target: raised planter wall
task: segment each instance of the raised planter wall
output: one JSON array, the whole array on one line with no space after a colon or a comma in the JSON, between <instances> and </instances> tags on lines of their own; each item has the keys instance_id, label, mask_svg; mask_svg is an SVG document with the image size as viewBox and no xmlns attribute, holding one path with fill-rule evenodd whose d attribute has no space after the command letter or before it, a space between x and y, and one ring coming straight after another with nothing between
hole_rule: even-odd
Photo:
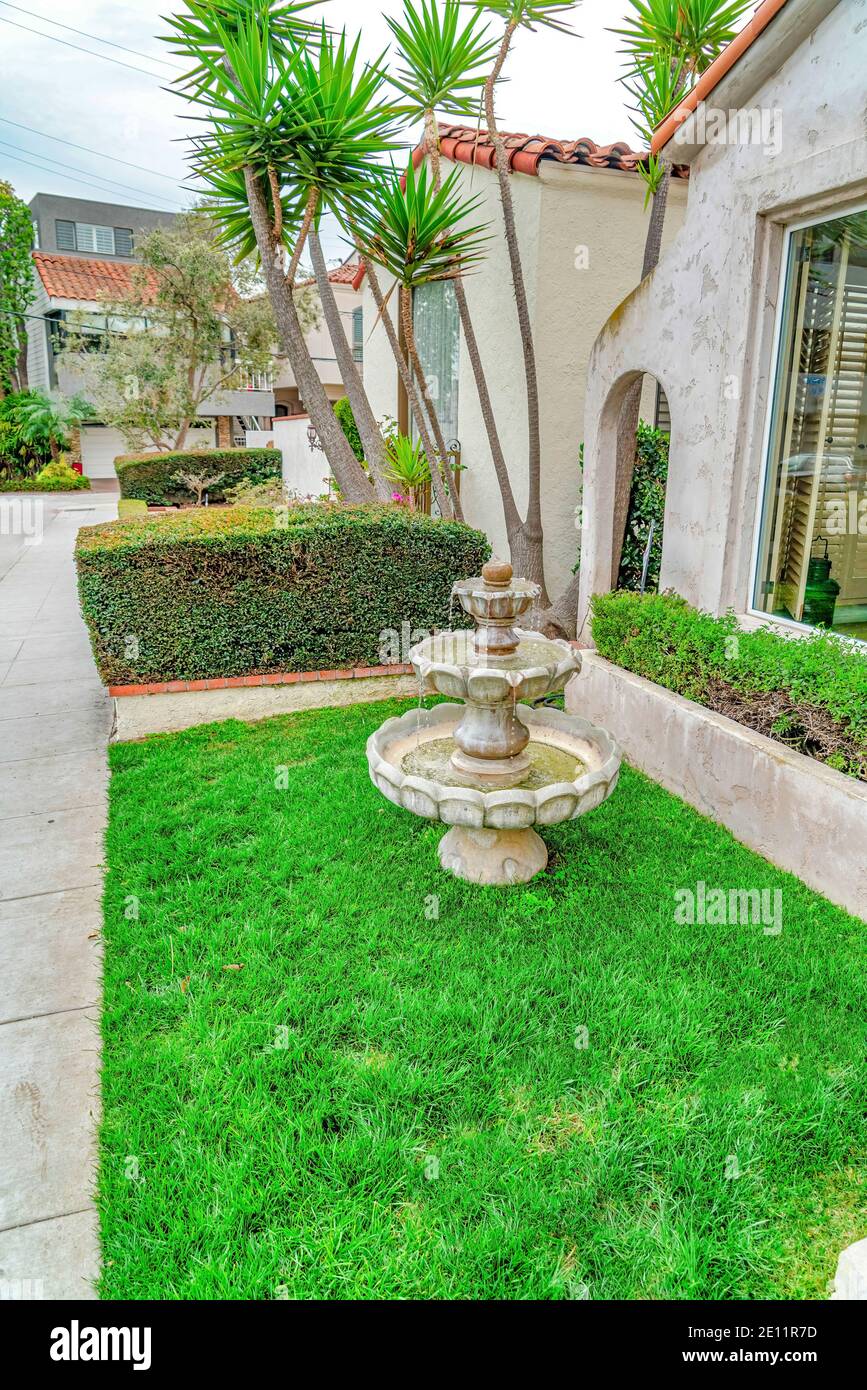
<instances>
[{"instance_id":1,"label":"raised planter wall","mask_svg":"<svg viewBox=\"0 0 867 1390\"><path fill-rule=\"evenodd\" d=\"M314 708L337 707L418 694L418 682L409 665L399 665L225 678L185 682L179 681L137 686L111 686L108 693L114 698L115 721L112 742L134 741L159 733L177 732L194 726L233 718L248 721Z\"/></svg>"},{"instance_id":2,"label":"raised planter wall","mask_svg":"<svg viewBox=\"0 0 867 1390\"><path fill-rule=\"evenodd\" d=\"M612 664L593 652L584 652L584 670L566 688L566 709L608 728L618 740L628 761L705 815L726 826L738 840L783 869L788 870L835 903L867 921L867 783L851 778L699 705Z\"/></svg>"}]
</instances>

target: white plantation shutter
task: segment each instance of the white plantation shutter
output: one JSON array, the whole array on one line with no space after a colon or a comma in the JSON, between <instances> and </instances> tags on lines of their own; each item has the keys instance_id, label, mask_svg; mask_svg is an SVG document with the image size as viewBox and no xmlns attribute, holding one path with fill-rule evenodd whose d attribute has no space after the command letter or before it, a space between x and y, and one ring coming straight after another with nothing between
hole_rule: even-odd
<instances>
[{"instance_id":1,"label":"white plantation shutter","mask_svg":"<svg viewBox=\"0 0 867 1390\"><path fill-rule=\"evenodd\" d=\"M818 537L827 538L833 578L841 585L836 621L845 621L845 607L867 603L867 538L858 531L858 505L867 495L867 254L848 218L800 233L794 238L787 301L790 330L781 356L777 417L773 446L778 465L776 495L768 502L768 513L774 517L762 604L767 611L787 613L799 622L803 617L808 562Z\"/></svg>"}]
</instances>

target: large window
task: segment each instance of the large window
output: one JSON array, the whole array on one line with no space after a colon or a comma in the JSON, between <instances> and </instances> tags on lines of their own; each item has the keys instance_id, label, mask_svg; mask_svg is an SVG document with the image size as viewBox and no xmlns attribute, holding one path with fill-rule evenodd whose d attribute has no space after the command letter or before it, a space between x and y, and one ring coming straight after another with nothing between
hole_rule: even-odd
<instances>
[{"instance_id":1,"label":"large window","mask_svg":"<svg viewBox=\"0 0 867 1390\"><path fill-rule=\"evenodd\" d=\"M58 219L56 223L56 238L58 250L132 257L134 252L133 233L131 229L111 227Z\"/></svg>"},{"instance_id":2,"label":"large window","mask_svg":"<svg viewBox=\"0 0 867 1390\"><path fill-rule=\"evenodd\" d=\"M769 615L867 640L867 214L867 210L790 233L784 299L754 607Z\"/></svg>"},{"instance_id":3,"label":"large window","mask_svg":"<svg viewBox=\"0 0 867 1390\"><path fill-rule=\"evenodd\" d=\"M413 323L421 362L447 445L458 434L458 387L460 344L459 317L453 283L446 281L438 281L419 287L413 293Z\"/></svg>"}]
</instances>

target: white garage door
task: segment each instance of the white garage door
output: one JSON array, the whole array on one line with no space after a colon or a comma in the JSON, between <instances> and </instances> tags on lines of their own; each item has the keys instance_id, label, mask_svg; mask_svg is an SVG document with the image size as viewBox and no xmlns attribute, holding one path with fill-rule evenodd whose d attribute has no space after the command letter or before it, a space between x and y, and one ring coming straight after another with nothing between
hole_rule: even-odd
<instances>
[{"instance_id":1,"label":"white garage door","mask_svg":"<svg viewBox=\"0 0 867 1390\"><path fill-rule=\"evenodd\" d=\"M114 459L129 452L119 431L106 427L85 424L81 430L81 443L83 470L86 476L94 479L115 478ZM191 431L188 443L189 448L213 447L215 442L214 428L211 426Z\"/></svg>"}]
</instances>

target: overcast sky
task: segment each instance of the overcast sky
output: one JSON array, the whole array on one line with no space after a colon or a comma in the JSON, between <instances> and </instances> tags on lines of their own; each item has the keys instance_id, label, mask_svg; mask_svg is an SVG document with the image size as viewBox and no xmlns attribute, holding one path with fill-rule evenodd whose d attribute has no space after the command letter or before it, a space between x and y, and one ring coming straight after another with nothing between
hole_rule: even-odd
<instances>
[{"instance_id":1,"label":"overcast sky","mask_svg":"<svg viewBox=\"0 0 867 1390\"><path fill-rule=\"evenodd\" d=\"M190 127L185 103L165 88L177 63L155 37L162 29L160 14L172 11L174 0L20 0L14 5L0 0L0 173L27 202L38 191L176 210L189 200L182 187L185 171L183 135ZM623 139L635 141L618 76L621 70L617 38L605 29L620 22L627 0L585 0L574 12L575 38L543 30L518 34L497 103L502 128L568 139L588 136L601 144ZM364 56L377 57L391 37L381 13L401 14L403 0L332 0L313 9L333 26L362 31ZM343 249L335 237L328 237L329 257L337 258Z\"/></svg>"}]
</instances>

